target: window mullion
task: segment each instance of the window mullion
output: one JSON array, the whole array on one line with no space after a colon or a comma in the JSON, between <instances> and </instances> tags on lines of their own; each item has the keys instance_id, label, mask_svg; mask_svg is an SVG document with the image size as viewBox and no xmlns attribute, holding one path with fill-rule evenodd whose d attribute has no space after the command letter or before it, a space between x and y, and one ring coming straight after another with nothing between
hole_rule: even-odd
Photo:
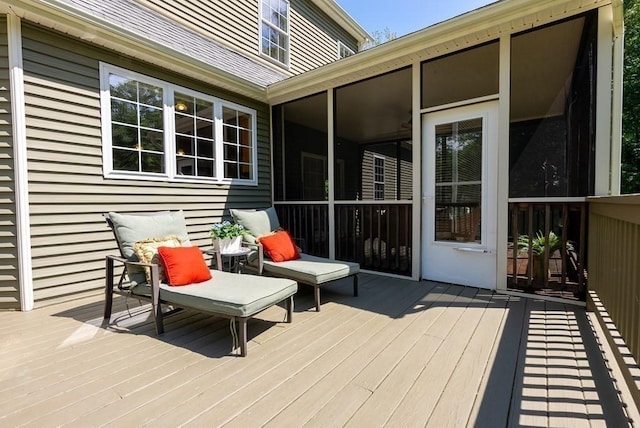
<instances>
[{"instance_id":1,"label":"window mullion","mask_svg":"<svg viewBox=\"0 0 640 428\"><path fill-rule=\"evenodd\" d=\"M215 161L216 169L215 178L219 180L224 180L223 148L223 126L222 103L218 102L214 102L214 143Z\"/></svg>"},{"instance_id":2,"label":"window mullion","mask_svg":"<svg viewBox=\"0 0 640 428\"><path fill-rule=\"evenodd\" d=\"M164 126L164 137L165 159L165 170L169 178L175 178L176 172L176 156L175 133L174 89L168 84L164 89L164 106L163 110Z\"/></svg>"}]
</instances>

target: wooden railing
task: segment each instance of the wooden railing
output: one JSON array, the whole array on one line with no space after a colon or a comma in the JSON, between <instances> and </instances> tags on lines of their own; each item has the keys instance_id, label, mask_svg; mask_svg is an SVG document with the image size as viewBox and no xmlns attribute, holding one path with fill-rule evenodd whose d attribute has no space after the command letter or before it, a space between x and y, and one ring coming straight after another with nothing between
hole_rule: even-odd
<instances>
[{"instance_id":1,"label":"wooden railing","mask_svg":"<svg viewBox=\"0 0 640 428\"><path fill-rule=\"evenodd\" d=\"M335 259L359 262L362 269L410 276L412 265L411 261L412 243L412 213L411 204L379 204L360 203L356 204L335 204ZM328 204L280 204L276 203L275 206L281 225L291 232L293 236L304 239L307 254L327 257L329 254L328 225Z\"/></svg>"},{"instance_id":2,"label":"wooden railing","mask_svg":"<svg viewBox=\"0 0 640 428\"><path fill-rule=\"evenodd\" d=\"M327 258L329 254L328 229L328 204L304 204L288 205L276 204L275 206L281 226L289 231L291 235L304 241L304 251L309 254Z\"/></svg>"},{"instance_id":3,"label":"wooden railing","mask_svg":"<svg viewBox=\"0 0 640 428\"><path fill-rule=\"evenodd\" d=\"M599 197L589 198L589 278L590 300L598 299L637 362L640 362L640 194L614 197ZM635 381L640 385L640 378Z\"/></svg>"},{"instance_id":4,"label":"wooden railing","mask_svg":"<svg viewBox=\"0 0 640 428\"><path fill-rule=\"evenodd\" d=\"M508 277L508 288L515 289L558 297L584 300L586 295L587 272L586 267L586 201L546 202L523 201L509 202L509 226Z\"/></svg>"},{"instance_id":5,"label":"wooden railing","mask_svg":"<svg viewBox=\"0 0 640 428\"><path fill-rule=\"evenodd\" d=\"M335 206L336 258L346 260L357 261L363 269L392 273L402 275L411 275L412 239L412 209L411 204L341 204Z\"/></svg>"}]
</instances>

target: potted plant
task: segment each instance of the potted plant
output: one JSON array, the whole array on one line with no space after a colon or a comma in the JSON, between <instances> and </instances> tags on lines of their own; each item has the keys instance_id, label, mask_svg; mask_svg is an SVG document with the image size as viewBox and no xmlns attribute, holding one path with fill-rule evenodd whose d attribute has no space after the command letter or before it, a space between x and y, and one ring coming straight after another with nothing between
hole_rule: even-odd
<instances>
[{"instance_id":1,"label":"potted plant","mask_svg":"<svg viewBox=\"0 0 640 428\"><path fill-rule=\"evenodd\" d=\"M215 250L221 253L229 253L240 252L243 235L247 233L247 231L242 225L226 221L213 224L211 228L210 234L213 244Z\"/></svg>"},{"instance_id":2,"label":"potted plant","mask_svg":"<svg viewBox=\"0 0 640 428\"><path fill-rule=\"evenodd\" d=\"M547 281L549 273L545 271L545 260L547 257L547 240L541 231L538 231L535 237L532 237L530 244L528 235L522 235L518 237L518 248L520 253L532 253L534 257L533 262L533 277L539 281ZM562 248L562 240L552 231L550 230L548 242L548 257L551 257L554 253ZM571 243L566 242L566 251L572 251L573 247Z\"/></svg>"}]
</instances>

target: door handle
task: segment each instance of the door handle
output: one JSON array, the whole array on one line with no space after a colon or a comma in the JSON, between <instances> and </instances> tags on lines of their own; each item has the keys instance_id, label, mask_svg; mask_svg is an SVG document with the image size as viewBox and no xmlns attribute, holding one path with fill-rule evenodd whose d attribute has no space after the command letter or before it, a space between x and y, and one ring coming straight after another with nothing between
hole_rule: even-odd
<instances>
[{"instance_id":1,"label":"door handle","mask_svg":"<svg viewBox=\"0 0 640 428\"><path fill-rule=\"evenodd\" d=\"M486 249L479 248L459 247L454 247L455 250L466 252L483 253L490 253L492 252Z\"/></svg>"}]
</instances>

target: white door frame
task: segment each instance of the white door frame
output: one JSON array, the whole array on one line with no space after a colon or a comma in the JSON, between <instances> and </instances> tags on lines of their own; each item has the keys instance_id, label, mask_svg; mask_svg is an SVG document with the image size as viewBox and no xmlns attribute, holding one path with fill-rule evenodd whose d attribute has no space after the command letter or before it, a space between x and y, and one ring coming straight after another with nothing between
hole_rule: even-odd
<instances>
[{"instance_id":1,"label":"white door frame","mask_svg":"<svg viewBox=\"0 0 640 428\"><path fill-rule=\"evenodd\" d=\"M424 114L422 118L423 146L422 177L423 199L421 244L422 242L421 276L425 279L448 282L490 289L496 289L498 282L497 262L498 252L498 170L498 101L488 101ZM434 224L435 216L435 125L470 119L483 118L482 190L481 211L481 242L436 241Z\"/></svg>"}]
</instances>

